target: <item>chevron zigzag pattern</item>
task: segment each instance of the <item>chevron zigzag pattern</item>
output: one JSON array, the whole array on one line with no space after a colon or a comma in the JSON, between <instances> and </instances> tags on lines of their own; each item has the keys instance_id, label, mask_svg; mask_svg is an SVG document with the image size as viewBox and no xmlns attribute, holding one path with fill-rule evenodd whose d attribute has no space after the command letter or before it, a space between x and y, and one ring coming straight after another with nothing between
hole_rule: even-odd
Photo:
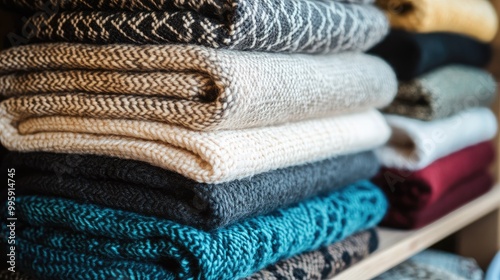
<instances>
[{"instance_id":1,"label":"chevron zigzag pattern","mask_svg":"<svg viewBox=\"0 0 500 280\"><path fill-rule=\"evenodd\" d=\"M0 53L0 95L11 98L4 101L6 106L13 106L20 114L82 116L101 118L128 119L155 121L178 125L197 130L211 130L238 129L278 124L359 111L370 108L387 106L396 94L397 81L391 68L381 59L361 53L347 53L318 55L265 53L210 49L205 47L172 45L162 46L107 45L103 46L62 43L31 45L14 48Z\"/></svg>"},{"instance_id":2,"label":"chevron zigzag pattern","mask_svg":"<svg viewBox=\"0 0 500 280\"><path fill-rule=\"evenodd\" d=\"M37 13L25 22L24 30L30 30L28 37L32 42L75 42L101 44L119 43L138 44L166 44L171 43L203 45L208 47L276 52L326 53L351 50L364 51L376 44L387 34L389 27L388 21L383 12L372 5L367 5L318 0L291 0L287 1L259 0L208 1L188 0L162 5L156 1L141 7L154 11L135 11L111 11L107 9L100 11L91 10L59 11L55 13Z\"/></svg>"},{"instance_id":3,"label":"chevron zigzag pattern","mask_svg":"<svg viewBox=\"0 0 500 280\"><path fill-rule=\"evenodd\" d=\"M54 11L97 10L103 11L107 10L120 11L160 11L176 9L184 9L196 11L201 11L205 10L213 12L213 15L223 15L224 11L229 10L233 3L237 3L237 1L229 0L177 0L173 1L169 0L70 0L72 1L64 0L1 0L0 3L5 6L14 7L36 11ZM346 3L369 4L374 3L376 0L330 0L333 1Z\"/></svg>"}]
</instances>

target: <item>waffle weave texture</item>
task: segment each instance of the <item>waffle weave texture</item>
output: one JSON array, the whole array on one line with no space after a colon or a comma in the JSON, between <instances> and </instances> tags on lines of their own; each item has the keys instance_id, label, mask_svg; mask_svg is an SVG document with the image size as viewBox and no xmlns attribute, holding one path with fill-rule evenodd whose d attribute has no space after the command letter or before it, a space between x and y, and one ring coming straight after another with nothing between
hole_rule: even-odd
<instances>
[{"instance_id":1,"label":"waffle weave texture","mask_svg":"<svg viewBox=\"0 0 500 280\"><path fill-rule=\"evenodd\" d=\"M437 32L435 33L415 33L394 29L390 33L380 44L369 50L369 53L379 56L389 63L396 73L399 80L411 80L438 68L446 65L455 64L478 67L478 68L485 67L491 61L492 53L492 48L489 44L481 42L469 37L458 34Z\"/></svg>"},{"instance_id":2,"label":"waffle weave texture","mask_svg":"<svg viewBox=\"0 0 500 280\"><path fill-rule=\"evenodd\" d=\"M391 138L388 144L376 151L378 157L381 163L385 167L413 171L422 169L439 159L470 146L486 141L490 140L496 135L497 129L497 123L495 115L488 108L471 108L450 117L429 122L393 115L386 115L386 119L393 131Z\"/></svg>"},{"instance_id":3,"label":"waffle weave texture","mask_svg":"<svg viewBox=\"0 0 500 280\"><path fill-rule=\"evenodd\" d=\"M367 257L377 249L379 242L376 230L372 229L351 236L342 241L338 242L326 247L320 248L319 250L299 255L270 266L249 277L244 280L260 280L264 279L269 280L299 279L318 280L331 278Z\"/></svg>"},{"instance_id":4,"label":"waffle weave texture","mask_svg":"<svg viewBox=\"0 0 500 280\"><path fill-rule=\"evenodd\" d=\"M5 147L14 151L36 151L104 155L142 161L179 173L184 176L199 182L212 183L226 182L281 168L327 159L336 156L371 150L384 144L389 139L390 129L382 115L375 110L358 113L268 127L232 131L200 132L160 123L142 121L97 119L69 117L51 117L20 119L13 116L6 110L3 102L0 106L0 140ZM29 113L21 116L28 117Z\"/></svg>"},{"instance_id":5,"label":"waffle weave texture","mask_svg":"<svg viewBox=\"0 0 500 280\"><path fill-rule=\"evenodd\" d=\"M278 261L340 241L357 232L375 226L385 214L387 202L382 192L368 181L362 181L338 191L302 202L292 207L276 211L271 214L253 218L215 232L209 233L169 221L127 212L105 208L89 204L82 204L63 199L33 196L18 197L17 212L20 218L27 226L17 232L19 267L40 279L173 279L177 277L183 279L234 279L248 276Z\"/></svg>"},{"instance_id":6,"label":"waffle weave texture","mask_svg":"<svg viewBox=\"0 0 500 280\"><path fill-rule=\"evenodd\" d=\"M493 76L489 73L483 70L471 67L456 65L451 65L437 69L409 82L401 82L395 100L387 107L383 109L385 113L405 116L412 118L429 121L449 117L454 115L468 108L479 107L489 107L493 102L496 96L497 85Z\"/></svg>"},{"instance_id":7,"label":"waffle weave texture","mask_svg":"<svg viewBox=\"0 0 500 280\"><path fill-rule=\"evenodd\" d=\"M220 184L207 184L199 183L172 172L140 162L99 156L43 153L10 153L4 161L5 168L16 168L16 189L18 194L37 194L58 196L147 215L157 216L195 227L210 230L222 227L248 217L269 213L276 209L296 203L308 198L343 187L356 181L373 177L379 169L379 164L372 151L356 154L346 155L304 165L291 167L259 174L252 177Z\"/></svg>"},{"instance_id":8,"label":"waffle weave texture","mask_svg":"<svg viewBox=\"0 0 500 280\"><path fill-rule=\"evenodd\" d=\"M405 29L405 30L423 33L436 32L441 32L456 33L472 37L480 41L489 42L493 40L498 30L498 18L493 4L487 0L456 0L452 6L448 0L377 0L377 4L385 10L392 27Z\"/></svg>"},{"instance_id":9,"label":"waffle weave texture","mask_svg":"<svg viewBox=\"0 0 500 280\"><path fill-rule=\"evenodd\" d=\"M397 81L391 68L380 58L359 53L347 53L332 55L276 54L207 49L203 47L174 45L164 46L144 46L114 45L98 46L74 44L45 44L13 48L0 53L0 94L5 97L17 97L6 101L5 105L23 115L52 116L56 115L155 121L178 125L197 130L237 129L270 125L328 116L388 105L396 95Z\"/></svg>"},{"instance_id":10,"label":"waffle weave texture","mask_svg":"<svg viewBox=\"0 0 500 280\"><path fill-rule=\"evenodd\" d=\"M112 9L84 11L80 10L66 11L51 7L27 19L22 30L26 33L24 37L32 42L72 42L104 44L122 43L135 44L179 44L202 45L207 47L274 52L300 52L313 53L336 52L351 50L364 51L377 43L388 33L389 23L383 12L372 5L353 4L334 1L300 0L283 1L265 0L189 0L185 1L161 1L135 1L141 4L129 5L123 12ZM93 1L92 5L104 6L117 1ZM126 3L121 2L119 7L125 7ZM76 5L81 5L83 1L77 1ZM140 5L143 11L136 9Z\"/></svg>"}]
</instances>

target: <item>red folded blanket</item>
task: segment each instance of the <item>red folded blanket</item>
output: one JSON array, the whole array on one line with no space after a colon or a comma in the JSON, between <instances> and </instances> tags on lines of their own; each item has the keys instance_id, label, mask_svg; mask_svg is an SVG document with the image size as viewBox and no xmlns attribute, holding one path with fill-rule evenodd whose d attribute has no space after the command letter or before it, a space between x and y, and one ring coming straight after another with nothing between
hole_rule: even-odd
<instances>
[{"instance_id":1,"label":"red folded blanket","mask_svg":"<svg viewBox=\"0 0 500 280\"><path fill-rule=\"evenodd\" d=\"M483 172L456 185L452 188L436 202L422 209L413 211L405 211L392 205L381 226L383 226L406 229L413 229L422 227L438 219L459 207L480 196L490 190L493 185L493 177L486 171Z\"/></svg>"},{"instance_id":2,"label":"red folded blanket","mask_svg":"<svg viewBox=\"0 0 500 280\"><path fill-rule=\"evenodd\" d=\"M427 167L418 171L407 171L391 169L383 169L373 181L386 192L392 207L396 207L402 211L414 211L425 208L439 201L443 196L447 196L451 188L455 187L471 177L475 177L486 170L494 160L495 151L492 142L484 142L467 148L438 160Z\"/></svg>"}]
</instances>

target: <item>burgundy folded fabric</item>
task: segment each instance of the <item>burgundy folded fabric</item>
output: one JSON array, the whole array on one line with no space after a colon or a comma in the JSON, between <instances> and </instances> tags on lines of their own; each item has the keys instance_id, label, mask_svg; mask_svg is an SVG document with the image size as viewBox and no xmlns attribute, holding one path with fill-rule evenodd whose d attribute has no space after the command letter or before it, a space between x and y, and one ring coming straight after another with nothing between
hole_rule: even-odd
<instances>
[{"instance_id":1,"label":"burgundy folded fabric","mask_svg":"<svg viewBox=\"0 0 500 280\"><path fill-rule=\"evenodd\" d=\"M467 148L438 160L427 167L418 171L406 171L386 168L381 171L373 181L387 193L391 205L405 211L414 211L425 208L439 201L452 188L469 178L474 177L486 170L494 160L495 154L494 145L490 142L484 142Z\"/></svg>"},{"instance_id":2,"label":"burgundy folded fabric","mask_svg":"<svg viewBox=\"0 0 500 280\"><path fill-rule=\"evenodd\" d=\"M390 209L388 213L381 224L382 226L405 229L417 229L429 224L465 204L480 196L490 190L493 185L493 178L486 170L484 172L457 184L437 201L420 210L412 211L406 211L395 206L391 205Z\"/></svg>"}]
</instances>

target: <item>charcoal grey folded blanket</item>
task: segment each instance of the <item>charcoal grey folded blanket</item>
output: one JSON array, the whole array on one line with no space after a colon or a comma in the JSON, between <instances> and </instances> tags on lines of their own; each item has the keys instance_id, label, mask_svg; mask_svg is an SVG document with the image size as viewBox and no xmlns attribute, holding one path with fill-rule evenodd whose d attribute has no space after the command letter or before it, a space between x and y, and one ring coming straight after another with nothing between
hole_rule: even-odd
<instances>
[{"instance_id":1,"label":"charcoal grey folded blanket","mask_svg":"<svg viewBox=\"0 0 500 280\"><path fill-rule=\"evenodd\" d=\"M371 151L357 154L342 156L309 164L281 169L256 175L252 177L221 184L207 184L199 183L172 172L140 162L109 157L47 153L9 153L4 162L6 168L16 168L16 185L19 192L30 194L39 194L60 196L143 214L157 216L204 229L213 229L227 225L248 217L268 213L274 210L347 185L362 179L368 179L375 175L380 165Z\"/></svg>"},{"instance_id":2,"label":"charcoal grey folded blanket","mask_svg":"<svg viewBox=\"0 0 500 280\"><path fill-rule=\"evenodd\" d=\"M401 82L399 86L398 93L395 100L384 110L386 113L402 115L412 118L429 121L449 117L457 113L472 107L487 107L491 105L496 95L496 82L492 75L483 70L471 67L458 65L451 65L440 68L409 82Z\"/></svg>"},{"instance_id":3,"label":"charcoal grey folded blanket","mask_svg":"<svg viewBox=\"0 0 500 280\"><path fill-rule=\"evenodd\" d=\"M47 8L27 19L23 29L23 37L32 42L75 42L105 44L118 43L141 44L164 44L173 43L202 45L207 47L280 52L305 52L309 53L336 52L350 50L365 50L377 43L386 35L389 29L388 20L382 11L372 5L357 4L334 1L312 0L293 0L285 1L263 0L216 0L210 1L189 0L185 1L135 1L135 5L116 1L78 1L74 4L59 4L67 8L76 8L69 11L52 7ZM40 8L40 3L29 4L28 1L4 1L8 2L19 2L21 6ZM77 9L83 6L102 7L101 11Z\"/></svg>"},{"instance_id":4,"label":"charcoal grey folded blanket","mask_svg":"<svg viewBox=\"0 0 500 280\"><path fill-rule=\"evenodd\" d=\"M74 44L42 44L14 48L0 53L0 96L15 97L4 102L6 106L15 108L16 113L25 116L52 116L57 115L101 118L147 120L183 126L195 130L215 130L257 127L323 117L387 106L396 95L397 81L393 71L382 59L360 53L348 53L323 55L279 54L217 50L189 45L146 46L114 45L101 46Z\"/></svg>"},{"instance_id":5,"label":"charcoal grey folded blanket","mask_svg":"<svg viewBox=\"0 0 500 280\"><path fill-rule=\"evenodd\" d=\"M469 37L453 33L445 33L441 32L433 33L414 33L396 29L391 31L387 37L380 43L370 50L369 53L379 56L388 62L394 69L399 80L411 80L438 68L444 66L451 64L458 64L477 67L484 67L490 62L492 55L491 45L481 42Z\"/></svg>"}]
</instances>

